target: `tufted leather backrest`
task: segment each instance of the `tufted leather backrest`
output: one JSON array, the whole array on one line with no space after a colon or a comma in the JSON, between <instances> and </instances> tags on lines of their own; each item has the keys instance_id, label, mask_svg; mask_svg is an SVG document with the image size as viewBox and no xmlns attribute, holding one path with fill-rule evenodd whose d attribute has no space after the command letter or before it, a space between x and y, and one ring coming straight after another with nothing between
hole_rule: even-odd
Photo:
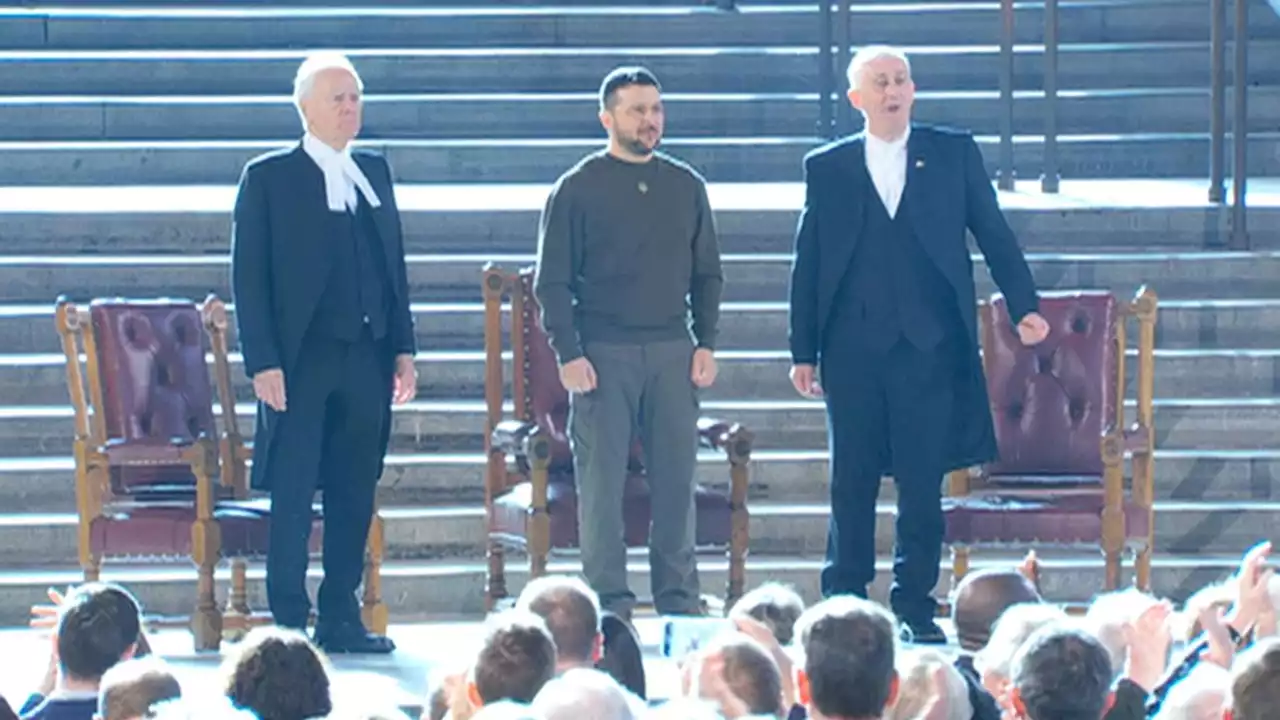
<instances>
[{"instance_id":1,"label":"tufted leather backrest","mask_svg":"<svg viewBox=\"0 0 1280 720\"><path fill-rule=\"evenodd\" d=\"M90 315L96 344L102 390L104 423L109 444L160 445L191 442L203 433L218 437L212 407L212 388L205 356L204 336L200 313L194 303L174 300L141 301L99 300L90 304ZM134 478L138 484L161 481L171 484L180 478L189 479L189 474L164 473L163 479L155 473L125 473L121 478ZM126 485L136 482L125 479Z\"/></svg>"},{"instance_id":2,"label":"tufted leather backrest","mask_svg":"<svg viewBox=\"0 0 1280 720\"><path fill-rule=\"evenodd\" d=\"M569 474L572 470L572 454L568 436L569 395L560 381L557 358L541 322L541 308L533 292L534 268L529 267L521 270L515 291L522 294L523 316L520 320L524 346L527 405L531 418L551 440L551 471ZM629 465L634 472L642 468L642 450L638 440L633 443ZM513 372L520 372L521 368L515 368Z\"/></svg>"},{"instance_id":3,"label":"tufted leather backrest","mask_svg":"<svg viewBox=\"0 0 1280 720\"><path fill-rule=\"evenodd\" d=\"M1101 438L1115 417L1115 403L1121 401L1122 388L1118 388L1115 324L1119 310L1114 296L1104 292L1073 292L1042 295L1039 311L1051 327L1048 337L1037 346L1023 347L1010 320L1005 299L998 295L982 306L983 359L1000 458L986 469L991 480L998 483L1002 475L1038 476L1044 481L1101 477L1103 469L1100 452Z\"/></svg>"}]
</instances>

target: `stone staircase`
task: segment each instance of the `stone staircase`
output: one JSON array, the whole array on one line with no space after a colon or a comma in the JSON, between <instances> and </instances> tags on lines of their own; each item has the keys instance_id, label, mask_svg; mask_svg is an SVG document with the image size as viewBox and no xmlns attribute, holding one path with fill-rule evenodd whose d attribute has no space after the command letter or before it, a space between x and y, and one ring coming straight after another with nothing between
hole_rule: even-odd
<instances>
[{"instance_id":1,"label":"stone staircase","mask_svg":"<svg viewBox=\"0 0 1280 720\"><path fill-rule=\"evenodd\" d=\"M825 537L826 465L822 408L793 394L786 379L785 296L791 239L801 198L799 157L815 144L818 8L801 2L744 3L739 13L721 13L678 2L560 2L552 9L530 0L459 10L444 2L382 0L375 9L322 2L208 0L202 6L63 0L56 8L0 9L0 420L0 625L21 623L46 587L77 579L69 407L51 306L54 297L228 295L228 229L235 180L245 159L297 136L297 120L288 98L293 71L309 48L345 48L365 78L367 95L365 143L387 152L398 178L420 348L419 400L398 410L382 492L389 554L384 593L396 620L483 610L483 369L479 268L490 259L512 268L532 262L537 214L551 180L582 154L600 145L593 92L604 72L621 62L645 62L665 81L669 117L667 147L707 174L722 236L727 278L719 382L708 394L705 413L740 420L756 432L749 581L786 579L813 596ZM1062 4L1060 103L1062 194L1044 197L1030 181L1001 197L1043 289L1108 288L1127 296L1147 282L1161 295L1157 358L1157 590L1179 598L1225 572L1244 545L1275 534L1280 498L1280 180L1280 64L1280 21L1257 0L1250 40L1250 222L1254 251L1221 252L1227 216L1207 202L1208 54L1207 11L1199 0L1083 0ZM999 24L994 2L887 2L855 5L855 39L907 45L920 89L917 118L974 128L994 173L1000 107L996 98ZM1021 179L1038 176L1041 151L1041 16L1035 7L1018 10L1015 165ZM189 567L108 566L105 576L131 583L153 613L186 613L192 601L194 573ZM1100 552L1046 555L1045 591L1058 599L1084 599L1101 586ZM884 592L892 543L893 487L886 484L877 523ZM252 424L251 395L237 355L233 363L242 423ZM707 455L698 470L706 482L725 482L724 462ZM724 559L707 557L706 590L724 587ZM638 553L631 575L638 591L647 589L647 564ZM253 601L263 607L260 567L250 571ZM994 290L978 255L979 293ZM1005 562L1010 555L988 552L975 561Z\"/></svg>"}]
</instances>

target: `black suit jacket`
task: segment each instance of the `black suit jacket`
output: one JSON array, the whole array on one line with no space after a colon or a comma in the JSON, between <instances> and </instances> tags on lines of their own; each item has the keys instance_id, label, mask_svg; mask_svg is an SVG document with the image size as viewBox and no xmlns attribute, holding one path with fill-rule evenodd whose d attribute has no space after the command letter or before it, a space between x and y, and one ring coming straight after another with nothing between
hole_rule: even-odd
<instances>
[{"instance_id":1,"label":"black suit jacket","mask_svg":"<svg viewBox=\"0 0 1280 720\"><path fill-rule=\"evenodd\" d=\"M295 146L265 154L247 162L240 179L232 226L232 285L240 343L246 375L250 377L265 369L283 369L287 388L289 375L298 367L301 345L332 270L331 244L347 240L348 227L328 207L323 172L298 142ZM409 296L401 223L390 168L384 157L367 150L355 149L352 156L373 187L381 204L371 210L385 254L393 299L389 323L390 345L395 354L415 353L416 345ZM263 488L273 426L270 409L259 403L255 440L254 486Z\"/></svg>"},{"instance_id":2,"label":"black suit jacket","mask_svg":"<svg viewBox=\"0 0 1280 720\"><path fill-rule=\"evenodd\" d=\"M905 208L918 241L952 288L970 346L964 350L971 367L969 386L957 390L954 446L948 457L950 468L973 466L995 458L995 444L986 389L978 354L975 285L965 231L971 231L998 286L1007 298L1014 322L1039 308L1035 284L1015 236L1000 208L978 147L970 133L921 125L913 125L907 146L907 180L904 190ZM861 133L812 150L804 159L806 198L797 232L790 287L789 340L793 363L817 365L820 359L833 302L853 258L863 221L870 177L865 166L865 136Z\"/></svg>"}]
</instances>

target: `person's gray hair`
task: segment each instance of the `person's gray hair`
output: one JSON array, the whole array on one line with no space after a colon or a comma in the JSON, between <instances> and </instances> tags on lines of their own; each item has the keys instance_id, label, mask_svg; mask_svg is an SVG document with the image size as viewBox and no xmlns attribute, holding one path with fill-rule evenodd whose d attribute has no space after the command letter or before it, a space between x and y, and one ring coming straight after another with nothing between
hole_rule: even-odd
<instances>
[{"instance_id":1,"label":"person's gray hair","mask_svg":"<svg viewBox=\"0 0 1280 720\"><path fill-rule=\"evenodd\" d=\"M1154 720L1221 720L1224 708L1228 705L1232 678L1229 671L1211 663L1201 662L1184 678L1171 687Z\"/></svg>"},{"instance_id":2,"label":"person's gray hair","mask_svg":"<svg viewBox=\"0 0 1280 720\"><path fill-rule=\"evenodd\" d=\"M577 668L567 671L544 685L532 702L531 707L544 720L582 720L586 718L602 720L632 720L636 717L639 704L616 680L607 674L593 669Z\"/></svg>"},{"instance_id":3,"label":"person's gray hair","mask_svg":"<svg viewBox=\"0 0 1280 720\"><path fill-rule=\"evenodd\" d=\"M993 626L987 645L977 652L974 657L975 668L981 673L989 673L1005 679L1011 678L1013 660L1018 651L1032 634L1042 627L1068 619L1066 613L1057 606L1041 603L1019 603L1007 608Z\"/></svg>"},{"instance_id":4,"label":"person's gray hair","mask_svg":"<svg viewBox=\"0 0 1280 720\"><path fill-rule=\"evenodd\" d=\"M1121 590L1104 593L1094 599L1084 617L1084 624L1107 649L1116 679L1122 676L1126 666L1129 647L1125 632L1146 610L1160 601L1134 587Z\"/></svg>"},{"instance_id":5,"label":"person's gray hair","mask_svg":"<svg viewBox=\"0 0 1280 720\"><path fill-rule=\"evenodd\" d=\"M862 47L853 57L847 69L847 79L851 90L860 90L862 72L866 65L875 60L882 58L889 57L899 60L905 64L909 75L911 71L910 61L905 52L898 48L887 45L870 45Z\"/></svg>"},{"instance_id":6,"label":"person's gray hair","mask_svg":"<svg viewBox=\"0 0 1280 720\"><path fill-rule=\"evenodd\" d=\"M323 71L332 70L342 70L348 73L354 78L358 88L363 92L363 81L353 65L344 54L333 52L319 52L307 56L300 65L296 73L293 86L293 100L295 105L301 113L301 104L311 91L317 75Z\"/></svg>"},{"instance_id":7,"label":"person's gray hair","mask_svg":"<svg viewBox=\"0 0 1280 720\"><path fill-rule=\"evenodd\" d=\"M899 691L895 702L887 708L884 717L888 720L908 720L919 717L928 707L938 689L934 687L933 674L941 669L946 681L944 687L946 712L944 716L947 720L969 720L973 715L973 709L966 680L960 672L942 653L932 649L913 648L907 650L899 656L897 664L900 681Z\"/></svg>"}]
</instances>

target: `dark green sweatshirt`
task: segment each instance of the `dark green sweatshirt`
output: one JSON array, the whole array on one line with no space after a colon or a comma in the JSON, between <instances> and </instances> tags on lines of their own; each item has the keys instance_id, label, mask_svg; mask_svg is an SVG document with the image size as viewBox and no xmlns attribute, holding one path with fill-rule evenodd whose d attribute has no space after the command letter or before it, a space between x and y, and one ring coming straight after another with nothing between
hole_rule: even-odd
<instances>
[{"instance_id":1,"label":"dark green sweatshirt","mask_svg":"<svg viewBox=\"0 0 1280 720\"><path fill-rule=\"evenodd\" d=\"M542 309L542 323L562 364L582 356L585 342L644 343L692 336L699 347L714 348L723 280L716 229L703 179L686 164L657 152L646 162L632 164L601 151L589 155L559 178L545 204L540 224L535 292Z\"/></svg>"}]
</instances>

